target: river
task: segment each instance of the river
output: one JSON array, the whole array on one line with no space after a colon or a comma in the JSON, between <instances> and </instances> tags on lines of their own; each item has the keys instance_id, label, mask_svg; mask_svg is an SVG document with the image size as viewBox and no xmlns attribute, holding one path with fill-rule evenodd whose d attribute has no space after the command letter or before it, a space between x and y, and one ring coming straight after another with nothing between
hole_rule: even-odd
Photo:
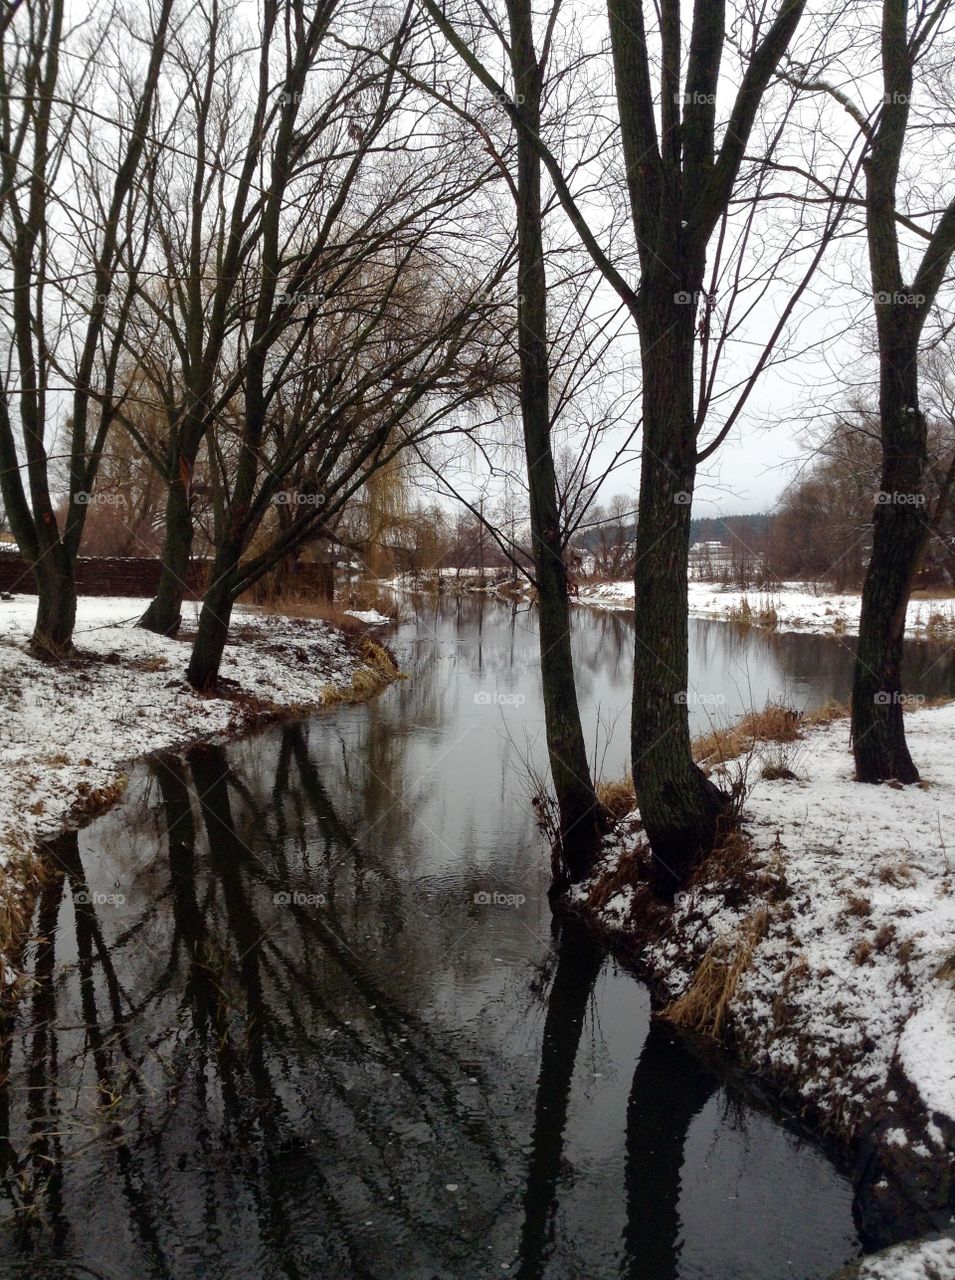
<instances>
[{"instance_id":1,"label":"river","mask_svg":"<svg viewBox=\"0 0 955 1280\"><path fill-rule=\"evenodd\" d=\"M475 596L418 602L414 616L387 636L408 676L367 705L345 707L235 743L136 765L123 804L53 847L26 963L33 980L3 1035L0 1275L114 1280L341 1277L465 1280L501 1276L654 1280L818 1280L859 1253L848 1172L787 1118L758 1103L651 1017L647 991L609 956L571 936L555 942L546 897L548 861L528 805L528 767L544 762L533 612ZM778 695L806 707L848 694L850 640L773 634L693 621L690 704L695 730ZM576 612L574 642L588 737L607 777L626 765L631 627L624 613ZM926 644L910 650L911 687L932 696L953 691L953 661Z\"/></svg>"}]
</instances>

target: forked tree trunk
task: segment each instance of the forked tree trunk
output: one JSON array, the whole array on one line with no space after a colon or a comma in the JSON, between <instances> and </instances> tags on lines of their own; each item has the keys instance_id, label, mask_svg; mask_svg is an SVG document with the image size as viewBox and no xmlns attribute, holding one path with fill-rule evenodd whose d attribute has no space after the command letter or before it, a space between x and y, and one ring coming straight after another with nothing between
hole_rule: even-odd
<instances>
[{"instance_id":1,"label":"forked tree trunk","mask_svg":"<svg viewBox=\"0 0 955 1280\"><path fill-rule=\"evenodd\" d=\"M696 859L713 847L728 799L693 763L688 714L688 560L692 498L696 468L696 438L693 399L693 348L696 307L693 292L676 290L664 271L654 285L648 282L639 319L643 375L643 441L635 576L635 641L632 722L632 772L643 824L652 853L651 877L656 889L667 896L679 887Z\"/></svg>"},{"instance_id":2,"label":"forked tree trunk","mask_svg":"<svg viewBox=\"0 0 955 1280\"><path fill-rule=\"evenodd\" d=\"M905 314L883 322L882 331L886 338L895 330L895 341L885 341L880 364L880 414L883 448L880 494L876 495L872 552L864 581L852 697L852 737L857 780L874 784L891 778L903 783L916 783L920 777L906 744L903 719L902 666L905 620L911 587L928 538L928 522L922 485L927 462L927 427L918 402L918 336L905 336L906 320Z\"/></svg>"}]
</instances>

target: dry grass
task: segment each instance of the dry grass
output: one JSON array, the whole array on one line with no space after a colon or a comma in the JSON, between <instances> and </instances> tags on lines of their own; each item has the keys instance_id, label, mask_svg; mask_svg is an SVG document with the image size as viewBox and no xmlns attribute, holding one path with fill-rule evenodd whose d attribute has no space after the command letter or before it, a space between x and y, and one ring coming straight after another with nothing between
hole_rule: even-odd
<instances>
[{"instance_id":1,"label":"dry grass","mask_svg":"<svg viewBox=\"0 0 955 1280\"><path fill-rule=\"evenodd\" d=\"M348 632L357 632L363 626L359 621L346 612L340 603L313 597L284 596L270 599L253 607L259 612L269 615L322 621Z\"/></svg>"},{"instance_id":2,"label":"dry grass","mask_svg":"<svg viewBox=\"0 0 955 1280\"><path fill-rule=\"evenodd\" d=\"M609 872L598 880L590 887L588 895L588 909L599 912L620 890L629 885L638 893L648 892L649 887L644 877L645 873L644 863L646 851L641 842L634 847L624 851Z\"/></svg>"},{"instance_id":3,"label":"dry grass","mask_svg":"<svg viewBox=\"0 0 955 1280\"><path fill-rule=\"evenodd\" d=\"M402 674L389 651L383 646L376 643L367 636L363 636L358 642L358 651L363 662L353 674L350 685L328 690L323 699L323 705L330 706L362 701L374 695L394 680L402 678Z\"/></svg>"},{"instance_id":4,"label":"dry grass","mask_svg":"<svg viewBox=\"0 0 955 1280\"><path fill-rule=\"evenodd\" d=\"M756 946L765 935L768 926L769 914L767 907L759 907L742 922L735 937L718 939L711 945L699 966L688 989L658 1015L677 1026L719 1039L725 1028L730 1005L735 995L740 978L749 966Z\"/></svg>"},{"instance_id":5,"label":"dry grass","mask_svg":"<svg viewBox=\"0 0 955 1280\"><path fill-rule=\"evenodd\" d=\"M849 716L849 706L830 697L823 706L804 713L802 720L804 726L826 725Z\"/></svg>"},{"instance_id":6,"label":"dry grass","mask_svg":"<svg viewBox=\"0 0 955 1280\"><path fill-rule=\"evenodd\" d=\"M801 736L802 716L796 710L779 703L769 702L763 710L750 712L734 724L724 729L713 729L693 741L694 759L701 765L721 764L750 752L758 742L793 742Z\"/></svg>"},{"instance_id":7,"label":"dry grass","mask_svg":"<svg viewBox=\"0 0 955 1280\"><path fill-rule=\"evenodd\" d=\"M339 588L338 604L343 608L356 609L364 611L373 609L395 620L399 620L400 610L393 594L380 588L376 581L360 580L350 585L344 585Z\"/></svg>"},{"instance_id":8,"label":"dry grass","mask_svg":"<svg viewBox=\"0 0 955 1280\"><path fill-rule=\"evenodd\" d=\"M392 595L382 593L375 583L360 582L350 587L343 587L335 600L329 600L309 594L293 593L272 596L252 606L261 612L269 615L318 620L351 632L359 631L364 625L347 611L354 609L365 611L374 610L395 620L399 618L399 610Z\"/></svg>"},{"instance_id":9,"label":"dry grass","mask_svg":"<svg viewBox=\"0 0 955 1280\"><path fill-rule=\"evenodd\" d=\"M54 868L34 850L7 849L5 866L0 867L0 953L11 970L16 974L22 967L23 950L28 938L37 894L50 876L56 874ZM3 1000L15 999L21 983L17 981L3 988Z\"/></svg>"},{"instance_id":10,"label":"dry grass","mask_svg":"<svg viewBox=\"0 0 955 1280\"><path fill-rule=\"evenodd\" d=\"M879 881L897 888L906 886L914 881L916 874L905 864L900 862L882 866L876 874Z\"/></svg>"},{"instance_id":11,"label":"dry grass","mask_svg":"<svg viewBox=\"0 0 955 1280\"><path fill-rule=\"evenodd\" d=\"M691 888L698 884L705 884L722 890L727 899L749 890L749 878L753 865L751 841L742 828L734 823L722 834L714 848L695 865L689 879L687 887Z\"/></svg>"},{"instance_id":12,"label":"dry grass","mask_svg":"<svg viewBox=\"0 0 955 1280\"><path fill-rule=\"evenodd\" d=\"M87 781L79 781L76 786L76 796L70 808L71 819L82 825L114 807L125 793L128 783L128 775L118 772L111 781L102 787L92 787Z\"/></svg>"},{"instance_id":13,"label":"dry grass","mask_svg":"<svg viewBox=\"0 0 955 1280\"><path fill-rule=\"evenodd\" d=\"M726 609L725 615L728 620L734 621L743 625L773 629L777 626L779 621L778 614L774 606L753 607L746 596L742 596L738 606L731 606Z\"/></svg>"},{"instance_id":14,"label":"dry grass","mask_svg":"<svg viewBox=\"0 0 955 1280\"><path fill-rule=\"evenodd\" d=\"M866 918L871 915L872 907L870 900L853 892L846 894L846 905L843 911L843 915L859 918Z\"/></svg>"},{"instance_id":15,"label":"dry grass","mask_svg":"<svg viewBox=\"0 0 955 1280\"><path fill-rule=\"evenodd\" d=\"M623 778L598 782L596 789L597 798L614 820L619 820L632 811L636 805L636 799L632 775L629 771Z\"/></svg>"},{"instance_id":16,"label":"dry grass","mask_svg":"<svg viewBox=\"0 0 955 1280\"><path fill-rule=\"evenodd\" d=\"M161 654L155 654L129 659L126 664L128 667L146 672L156 672L170 669L170 664L167 658Z\"/></svg>"}]
</instances>

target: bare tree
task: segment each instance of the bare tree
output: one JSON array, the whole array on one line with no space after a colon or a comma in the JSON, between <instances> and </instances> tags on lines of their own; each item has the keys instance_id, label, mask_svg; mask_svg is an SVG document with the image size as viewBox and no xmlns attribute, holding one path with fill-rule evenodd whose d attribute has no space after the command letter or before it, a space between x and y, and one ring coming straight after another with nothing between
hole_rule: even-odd
<instances>
[{"instance_id":1,"label":"bare tree","mask_svg":"<svg viewBox=\"0 0 955 1280\"><path fill-rule=\"evenodd\" d=\"M636 650L632 726L633 774L643 823L653 854L652 875L660 890L673 891L698 855L716 841L728 799L693 764L685 692L688 675L687 566L691 504L698 466L713 455L738 420L754 385L771 360L837 223L839 214L826 215L822 229L798 220L786 243L747 274L742 260L754 257L750 234L796 94L778 100L779 119L755 130L761 107L800 25L805 0L784 0L775 16L742 5L729 22L725 2L697 4L687 22L679 0L667 0L654 10L656 24L648 28L642 0L611 0L608 9L627 196L640 271L639 287L629 283L629 254L615 247L613 260L602 248L558 158L433 0L420 0L477 78L502 100L517 129L537 150L568 218L602 274L628 308L640 336L643 403L643 439L635 579ZM740 325L731 310L753 287L761 298L782 284L784 265L795 261L805 253L786 302L748 374L721 381L716 374ZM718 92L726 82L722 64L729 49L738 63L738 80L726 118L718 117ZM706 263L715 237L710 276Z\"/></svg>"},{"instance_id":2,"label":"bare tree","mask_svg":"<svg viewBox=\"0 0 955 1280\"><path fill-rule=\"evenodd\" d=\"M132 21L113 6L95 8L87 24L68 28L63 0L27 0L5 11L0 97L0 237L7 263L2 313L7 335L0 413L0 489L15 537L38 582L38 611L31 643L37 654L56 659L70 652L76 609L74 564L118 390L117 377L131 301L142 262L140 204L148 178L143 161L145 140L152 122L174 0L156 0ZM68 495L62 527L55 514L58 462L65 462ZM145 48L145 67L129 54L129 46Z\"/></svg>"},{"instance_id":3,"label":"bare tree","mask_svg":"<svg viewBox=\"0 0 955 1280\"><path fill-rule=\"evenodd\" d=\"M282 170L265 185L258 290L238 332L230 380L235 389L209 436L218 476L219 503L213 576L204 598L187 678L199 688L215 684L234 600L283 558L333 524L378 469L390 466L396 454L465 425L463 411L512 374L499 318L502 308L487 289L505 274L511 259L511 243L487 224L484 189L500 175L492 162L475 163L473 145L455 145L457 160L450 164L443 148L417 146L408 121L420 112L421 140L444 128L432 101L416 101L386 69L355 138L346 120L330 130L326 113L291 115L276 142L273 164ZM270 532L266 518L274 504L284 500L296 513ZM454 246L464 238L475 248L481 271L462 261ZM409 29L402 21L392 38L404 42Z\"/></svg>"},{"instance_id":4,"label":"bare tree","mask_svg":"<svg viewBox=\"0 0 955 1280\"><path fill-rule=\"evenodd\" d=\"M948 273L955 247L955 199L948 203L922 236L928 242L908 282L903 269L897 215L900 174L910 120L915 75L953 6L946 0L914 5L905 0L883 0L881 54L883 105L870 135L870 149L865 163L866 217L871 279L875 299L879 362L879 407L882 449L880 492L874 514L872 553L864 584L852 698L853 750L858 780L873 783L892 778L904 783L918 782L920 776L909 752L904 733L901 667L905 617L914 577L933 528L923 509L927 462L927 419L920 405L919 355L922 332Z\"/></svg>"}]
</instances>

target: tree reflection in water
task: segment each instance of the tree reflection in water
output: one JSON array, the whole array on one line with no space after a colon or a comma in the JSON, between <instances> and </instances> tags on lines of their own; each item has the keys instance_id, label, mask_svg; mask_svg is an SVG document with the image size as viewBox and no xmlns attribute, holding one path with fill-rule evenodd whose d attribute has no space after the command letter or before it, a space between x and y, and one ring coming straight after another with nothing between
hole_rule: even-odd
<instances>
[{"instance_id":1,"label":"tree reflection in water","mask_svg":"<svg viewBox=\"0 0 955 1280\"><path fill-rule=\"evenodd\" d=\"M382 1275L389 1258L375 1255L383 1236L365 1228L383 1215L408 1252L454 1268L502 1211L508 1189L487 1079L481 1079L474 1054L439 1033L366 962L354 910L356 893L380 899L385 922L397 909L395 880L379 865L354 865L355 842L323 789L298 727L283 731L268 813L263 811L219 748L153 764L165 880L144 906L103 904L104 889L87 882L76 832L49 846L50 873L38 905L30 991L4 1041L2 1187L21 1252L101 1259L136 1256L140 1275L183 1275L183 1255L222 1246L222 1273ZM434 1202L464 1167L482 1193L460 1198L453 1217ZM260 823L272 824L288 838L256 845L244 837ZM290 818L293 775L296 794L309 802ZM303 1200L309 1228L301 1231Z\"/></svg>"},{"instance_id":2,"label":"tree reflection in water","mask_svg":"<svg viewBox=\"0 0 955 1280\"><path fill-rule=\"evenodd\" d=\"M764 1276L797 1251L806 1263L794 1276L820 1274L852 1253L848 1188L817 1154L802 1153L773 1121L746 1119L757 1139L706 1101L716 1083L662 1027L650 1026L643 988L567 930L552 944L543 859L539 859L525 795L513 782L515 734L533 734L541 710L532 697L508 726L475 709L478 692L531 688L537 643L525 611L461 599L437 603L407 642L416 677L374 703L231 745L156 760L133 775L128 802L83 833L54 842L24 965L30 980L0 1039L0 1189L10 1227L0 1248L0 1274L155 1278L408 1277L549 1277L614 1274L657 1280ZM579 630L597 693L625 669L628 634L619 617L587 622ZM761 1187L775 1187L773 1239L750 1243ZM527 894L521 909L480 906L489 886ZM728 1212L721 1177L740 1187ZM546 956L548 982L528 983Z\"/></svg>"}]
</instances>

